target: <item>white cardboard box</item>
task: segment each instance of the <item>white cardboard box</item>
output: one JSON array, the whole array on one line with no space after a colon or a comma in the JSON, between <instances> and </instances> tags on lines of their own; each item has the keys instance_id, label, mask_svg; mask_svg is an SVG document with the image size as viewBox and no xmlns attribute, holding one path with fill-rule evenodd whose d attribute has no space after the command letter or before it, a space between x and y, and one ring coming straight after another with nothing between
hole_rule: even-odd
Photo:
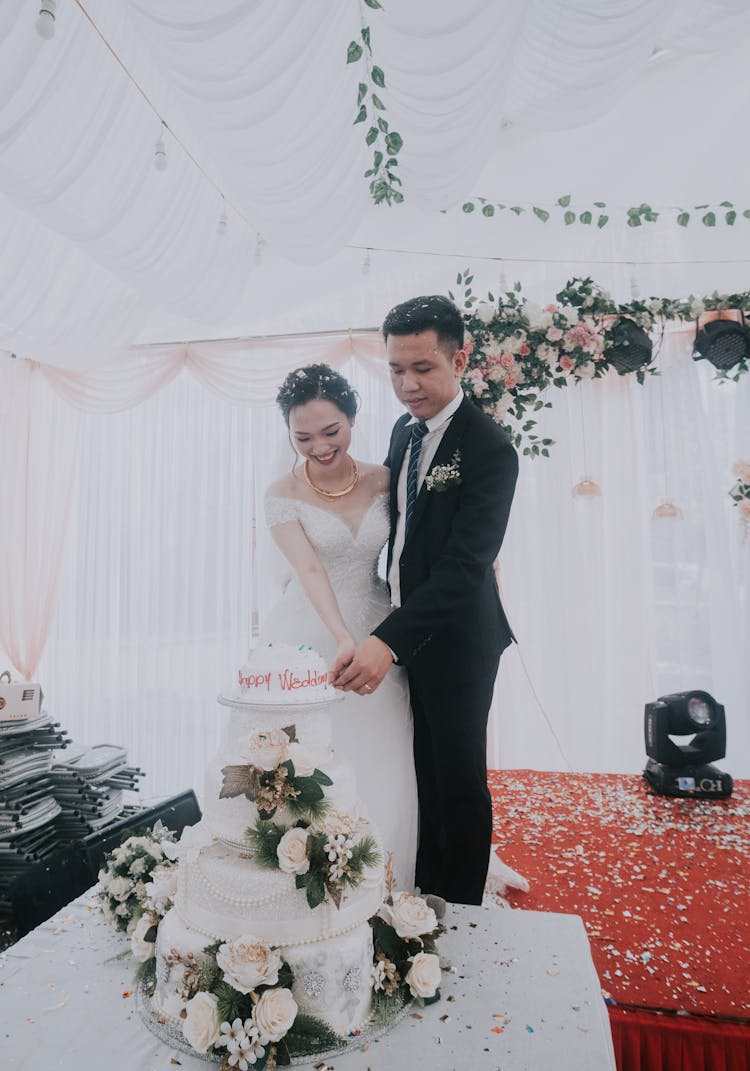
<instances>
[{"instance_id":1,"label":"white cardboard box","mask_svg":"<svg viewBox=\"0 0 750 1071\"><path fill-rule=\"evenodd\" d=\"M43 696L40 684L33 682L9 682L7 679L0 679L0 723L22 720L38 716L40 712ZM1 677L6 678L10 675L6 672Z\"/></svg>"}]
</instances>

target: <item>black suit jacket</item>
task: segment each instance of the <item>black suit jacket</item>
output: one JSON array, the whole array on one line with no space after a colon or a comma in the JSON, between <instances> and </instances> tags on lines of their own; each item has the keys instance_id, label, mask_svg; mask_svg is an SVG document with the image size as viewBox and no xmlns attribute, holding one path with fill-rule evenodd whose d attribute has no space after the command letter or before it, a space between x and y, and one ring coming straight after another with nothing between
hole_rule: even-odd
<instances>
[{"instance_id":1,"label":"black suit jacket","mask_svg":"<svg viewBox=\"0 0 750 1071\"><path fill-rule=\"evenodd\" d=\"M446 674L446 683L468 680L488 670L513 637L501 604L493 568L506 528L518 472L517 454L507 433L465 398L445 431L430 468L450 463L457 449L460 453L461 482L439 490L422 485L415 506L415 514L400 559L401 604L372 633L384 641L414 676L434 679L437 673ZM388 561L389 571L398 514L397 485L411 431L407 413L394 425L386 464L391 468L390 502L391 524Z\"/></svg>"}]
</instances>

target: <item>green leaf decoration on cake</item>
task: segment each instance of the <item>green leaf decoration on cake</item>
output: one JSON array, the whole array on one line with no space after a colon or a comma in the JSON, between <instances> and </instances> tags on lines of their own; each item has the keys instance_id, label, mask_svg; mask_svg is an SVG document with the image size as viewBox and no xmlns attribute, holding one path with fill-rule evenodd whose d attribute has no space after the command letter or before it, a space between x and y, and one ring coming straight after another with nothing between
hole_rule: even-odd
<instances>
[{"instance_id":1,"label":"green leaf decoration on cake","mask_svg":"<svg viewBox=\"0 0 750 1071\"><path fill-rule=\"evenodd\" d=\"M381 860L381 855L374 837L367 835L352 846L352 854L349 864L352 874L344 877L348 879L348 884L355 886L359 884L364 870L375 867Z\"/></svg>"},{"instance_id":2,"label":"green leaf decoration on cake","mask_svg":"<svg viewBox=\"0 0 750 1071\"><path fill-rule=\"evenodd\" d=\"M393 927L377 916L373 921L374 939L376 949L383 952L392 962L397 964L403 961L408 957L409 951L406 942L398 935Z\"/></svg>"},{"instance_id":3,"label":"green leaf decoration on cake","mask_svg":"<svg viewBox=\"0 0 750 1071\"><path fill-rule=\"evenodd\" d=\"M245 832L245 838L253 852L255 862L264 867L277 869L279 865L277 848L287 828L271 821L259 818L254 826L249 827Z\"/></svg>"},{"instance_id":4,"label":"green leaf decoration on cake","mask_svg":"<svg viewBox=\"0 0 750 1071\"><path fill-rule=\"evenodd\" d=\"M342 897L342 889L340 885L337 885L331 882L325 882L325 888L331 901L335 904L336 908L340 909Z\"/></svg>"},{"instance_id":5,"label":"green leaf decoration on cake","mask_svg":"<svg viewBox=\"0 0 750 1071\"><path fill-rule=\"evenodd\" d=\"M147 992L152 993L154 989L156 981L156 960L153 956L144 962L139 963L135 971L135 980L136 984L143 985Z\"/></svg>"},{"instance_id":6,"label":"green leaf decoration on cake","mask_svg":"<svg viewBox=\"0 0 750 1071\"><path fill-rule=\"evenodd\" d=\"M251 801L256 800L260 787L260 778L262 771L253 766L244 765L242 766L227 766L222 768L223 782L219 798L233 798L244 794Z\"/></svg>"},{"instance_id":7,"label":"green leaf decoration on cake","mask_svg":"<svg viewBox=\"0 0 750 1071\"><path fill-rule=\"evenodd\" d=\"M233 1022L237 1017L244 1021L252 1015L253 1003L249 995L242 994L225 982L220 982L213 991L217 1001L217 1011L221 1022Z\"/></svg>"},{"instance_id":8,"label":"green leaf decoration on cake","mask_svg":"<svg viewBox=\"0 0 750 1071\"><path fill-rule=\"evenodd\" d=\"M313 1016L298 1013L291 1028L284 1038L284 1042L291 1057L299 1056L333 1050L343 1047L346 1043L344 1038L336 1033L328 1024Z\"/></svg>"}]
</instances>

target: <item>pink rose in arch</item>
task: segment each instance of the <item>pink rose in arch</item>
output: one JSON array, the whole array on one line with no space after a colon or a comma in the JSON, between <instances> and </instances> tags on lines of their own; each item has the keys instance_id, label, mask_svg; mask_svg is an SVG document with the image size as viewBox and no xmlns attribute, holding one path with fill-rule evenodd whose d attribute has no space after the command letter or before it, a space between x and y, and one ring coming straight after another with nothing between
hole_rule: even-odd
<instances>
[{"instance_id":1,"label":"pink rose in arch","mask_svg":"<svg viewBox=\"0 0 750 1071\"><path fill-rule=\"evenodd\" d=\"M552 342L556 342L561 340L563 336L563 332L562 329L553 326L548 329L545 336L548 341Z\"/></svg>"},{"instance_id":2,"label":"pink rose in arch","mask_svg":"<svg viewBox=\"0 0 750 1071\"><path fill-rule=\"evenodd\" d=\"M544 306L543 311L550 314L553 314L559 311L559 306L553 303Z\"/></svg>"},{"instance_id":3,"label":"pink rose in arch","mask_svg":"<svg viewBox=\"0 0 750 1071\"><path fill-rule=\"evenodd\" d=\"M530 355L531 351L529 346L525 342L518 348L518 356L525 357Z\"/></svg>"},{"instance_id":4,"label":"pink rose in arch","mask_svg":"<svg viewBox=\"0 0 750 1071\"><path fill-rule=\"evenodd\" d=\"M504 383L505 387L509 390L514 388L517 384L517 380L514 376L510 374L506 374L504 378Z\"/></svg>"},{"instance_id":5,"label":"pink rose in arch","mask_svg":"<svg viewBox=\"0 0 750 1071\"><path fill-rule=\"evenodd\" d=\"M574 363L570 356L563 354L559 361L560 367L565 371L570 371L574 367Z\"/></svg>"},{"instance_id":6,"label":"pink rose in arch","mask_svg":"<svg viewBox=\"0 0 750 1071\"><path fill-rule=\"evenodd\" d=\"M506 352L500 356L500 364L504 369L508 370L512 368L515 362L514 354Z\"/></svg>"},{"instance_id":7,"label":"pink rose in arch","mask_svg":"<svg viewBox=\"0 0 750 1071\"><path fill-rule=\"evenodd\" d=\"M464 343L463 351L468 358L473 353L475 346L473 339L467 337Z\"/></svg>"}]
</instances>

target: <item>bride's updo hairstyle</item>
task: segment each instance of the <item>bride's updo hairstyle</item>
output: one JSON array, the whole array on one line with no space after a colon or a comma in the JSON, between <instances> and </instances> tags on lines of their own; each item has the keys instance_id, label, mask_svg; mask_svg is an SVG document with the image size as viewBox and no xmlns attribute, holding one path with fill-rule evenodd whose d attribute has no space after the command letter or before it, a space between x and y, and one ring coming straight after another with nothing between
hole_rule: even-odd
<instances>
[{"instance_id":1,"label":"bride's updo hairstyle","mask_svg":"<svg viewBox=\"0 0 750 1071\"><path fill-rule=\"evenodd\" d=\"M359 396L343 376L325 364L314 364L293 370L287 375L278 392L276 400L288 428L291 409L315 400L323 400L331 402L350 420L354 420L359 404Z\"/></svg>"}]
</instances>

